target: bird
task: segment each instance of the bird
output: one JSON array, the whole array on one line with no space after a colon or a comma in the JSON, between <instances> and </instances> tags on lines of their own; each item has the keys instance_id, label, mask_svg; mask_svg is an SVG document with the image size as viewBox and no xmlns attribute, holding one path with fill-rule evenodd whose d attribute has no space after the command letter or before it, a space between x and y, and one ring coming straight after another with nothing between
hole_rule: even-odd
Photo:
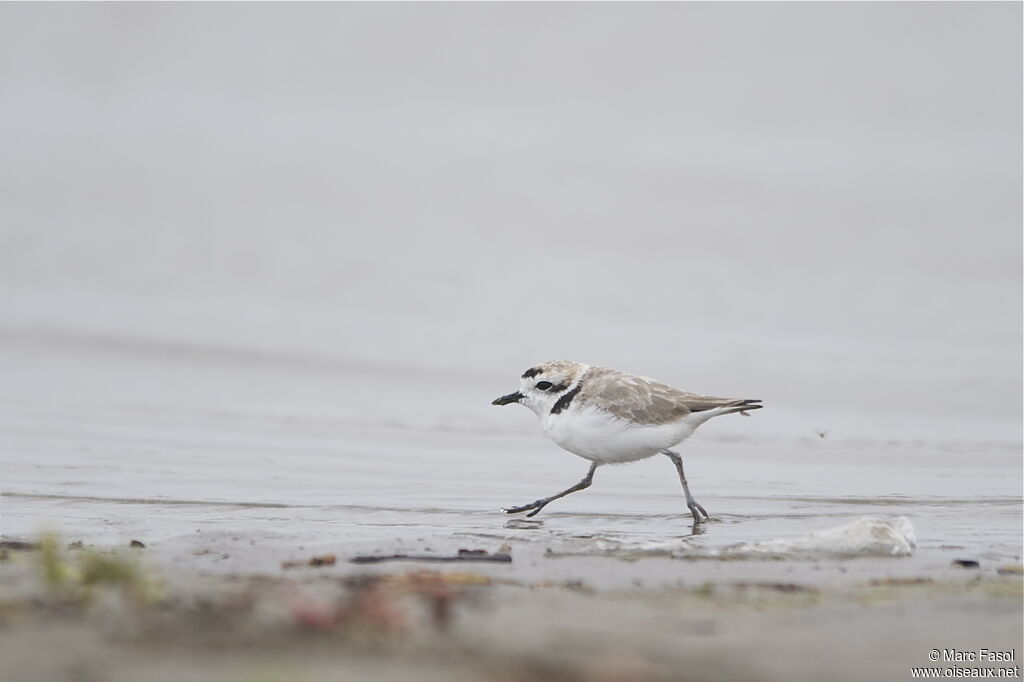
<instances>
[{"instance_id":1,"label":"bird","mask_svg":"<svg viewBox=\"0 0 1024 682\"><path fill-rule=\"evenodd\" d=\"M538 415L548 437L562 448L590 462L589 470L581 481L561 492L524 505L502 508L507 515L527 512L526 517L533 517L552 501L590 487L596 469L602 465L632 462L659 454L667 456L675 466L695 526L711 518L690 492L680 455L671 449L692 435L699 426L713 417L736 413L749 416L748 412L763 407L759 399L722 398L687 392L646 377L632 375L618 370L565 360L543 362L530 368L521 375L520 389L492 400L492 405L521 404Z\"/></svg>"}]
</instances>

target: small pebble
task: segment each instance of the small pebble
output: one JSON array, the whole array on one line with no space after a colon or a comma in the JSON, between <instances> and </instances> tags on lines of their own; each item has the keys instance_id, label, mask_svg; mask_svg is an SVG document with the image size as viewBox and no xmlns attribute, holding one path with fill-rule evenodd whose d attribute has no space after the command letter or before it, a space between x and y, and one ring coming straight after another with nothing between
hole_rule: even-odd
<instances>
[{"instance_id":1,"label":"small pebble","mask_svg":"<svg viewBox=\"0 0 1024 682\"><path fill-rule=\"evenodd\" d=\"M972 569L981 567L978 561L966 559L956 559L952 561L952 565L963 568L968 568Z\"/></svg>"}]
</instances>

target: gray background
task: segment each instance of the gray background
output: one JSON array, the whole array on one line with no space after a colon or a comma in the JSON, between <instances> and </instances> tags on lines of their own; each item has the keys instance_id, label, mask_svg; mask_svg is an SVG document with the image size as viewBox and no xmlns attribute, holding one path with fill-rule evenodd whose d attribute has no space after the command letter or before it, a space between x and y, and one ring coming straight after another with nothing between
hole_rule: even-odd
<instances>
[{"instance_id":1,"label":"gray background","mask_svg":"<svg viewBox=\"0 0 1024 682\"><path fill-rule=\"evenodd\" d=\"M537 361L565 357L655 376L692 391L764 398L775 410L753 428L804 433L827 426L853 434L1019 439L1021 404L1021 7L1020 3L520 4L6 4L0 5L0 344L11 364L0 399L175 403L195 399L169 375L198 368L210 378L202 397L236 407L305 404L378 418L414 408L425 423L507 424L512 417L486 404ZM205 369L220 366L286 369L285 374L231 394ZM118 363L129 355L171 370L150 380ZM328 378L297 399L295 386L311 375ZM347 380L358 374L360 395L345 397Z\"/></svg>"}]
</instances>

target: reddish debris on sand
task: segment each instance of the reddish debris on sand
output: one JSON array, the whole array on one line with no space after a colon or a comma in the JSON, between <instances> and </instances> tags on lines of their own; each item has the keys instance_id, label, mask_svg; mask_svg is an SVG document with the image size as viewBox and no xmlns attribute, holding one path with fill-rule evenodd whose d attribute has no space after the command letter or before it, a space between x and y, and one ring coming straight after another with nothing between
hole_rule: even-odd
<instances>
[{"instance_id":1,"label":"reddish debris on sand","mask_svg":"<svg viewBox=\"0 0 1024 682\"><path fill-rule=\"evenodd\" d=\"M315 556L305 561L287 561L282 563L282 568L286 569L309 566L314 567L330 566L336 564L336 556L333 554L326 554L328 555Z\"/></svg>"}]
</instances>

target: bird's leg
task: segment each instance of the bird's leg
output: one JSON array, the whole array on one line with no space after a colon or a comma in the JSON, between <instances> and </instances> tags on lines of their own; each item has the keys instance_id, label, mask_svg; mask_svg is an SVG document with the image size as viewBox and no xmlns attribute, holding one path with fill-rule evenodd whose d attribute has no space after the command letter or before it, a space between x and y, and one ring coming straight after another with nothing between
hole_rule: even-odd
<instances>
[{"instance_id":1,"label":"bird's leg","mask_svg":"<svg viewBox=\"0 0 1024 682\"><path fill-rule=\"evenodd\" d=\"M684 472L680 455L673 451L663 449L662 453L669 457L675 465L682 485L686 500L687 506L693 516L695 525L701 523L706 519L710 517L701 505L697 503L690 492Z\"/></svg>"},{"instance_id":2,"label":"bird's leg","mask_svg":"<svg viewBox=\"0 0 1024 682\"><path fill-rule=\"evenodd\" d=\"M593 476L598 465L596 462L591 464L589 471L583 479L573 486L561 492L546 498L539 499L531 503L524 505L515 507L505 508L501 511L510 514L518 513L529 510L534 510L527 514L527 517L533 517L542 510L544 506L553 501L567 495L587 488L591 485Z\"/></svg>"}]
</instances>

